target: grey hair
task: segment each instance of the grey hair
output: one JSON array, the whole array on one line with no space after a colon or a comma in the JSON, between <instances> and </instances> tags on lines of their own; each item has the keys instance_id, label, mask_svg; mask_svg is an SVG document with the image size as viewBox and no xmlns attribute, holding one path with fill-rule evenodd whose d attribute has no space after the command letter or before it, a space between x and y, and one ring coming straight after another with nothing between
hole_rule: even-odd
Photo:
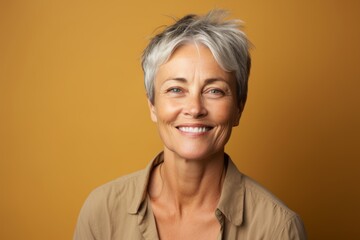
<instances>
[{"instance_id":1,"label":"grey hair","mask_svg":"<svg viewBox=\"0 0 360 240\"><path fill-rule=\"evenodd\" d=\"M238 105L244 106L247 98L248 81L251 65L251 58L249 52L251 44L242 30L242 21L238 20L223 20L228 15L226 11L222 10L214 10L203 16L194 15L190 14L185 16L166 28L160 33L151 39L142 56L142 66L144 73L144 81L148 99L154 104L154 83L158 68L168 60L176 49L180 46L190 42L200 43L209 48L220 67L228 72L234 72L236 79Z\"/></svg>"}]
</instances>

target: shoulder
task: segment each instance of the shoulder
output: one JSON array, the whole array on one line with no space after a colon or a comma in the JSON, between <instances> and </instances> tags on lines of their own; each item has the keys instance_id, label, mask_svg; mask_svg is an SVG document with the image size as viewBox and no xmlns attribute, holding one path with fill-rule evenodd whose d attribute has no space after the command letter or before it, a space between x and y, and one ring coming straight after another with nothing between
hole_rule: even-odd
<instances>
[{"instance_id":1,"label":"shoulder","mask_svg":"<svg viewBox=\"0 0 360 240\"><path fill-rule=\"evenodd\" d=\"M245 200L244 211L246 224L249 224L256 228L261 229L273 237L273 239L307 239L302 221L298 214L293 211L288 207L284 203L268 190L254 180L243 174L243 185L245 189ZM290 238L291 234L295 236L294 238Z\"/></svg>"},{"instance_id":2,"label":"shoulder","mask_svg":"<svg viewBox=\"0 0 360 240\"><path fill-rule=\"evenodd\" d=\"M291 217L296 214L286 206L283 202L267 189L260 184L256 181L246 175L242 174L243 184L245 191L245 197L248 202L252 208L269 208L273 210L281 212L285 217Z\"/></svg>"},{"instance_id":3,"label":"shoulder","mask_svg":"<svg viewBox=\"0 0 360 240\"><path fill-rule=\"evenodd\" d=\"M142 179L144 178L146 174L145 170L141 170L118 178L100 186L94 189L89 195L86 202L90 202L95 205L100 204L110 207L116 202L128 202L127 199L133 199L132 196L139 192L138 185L141 184Z\"/></svg>"},{"instance_id":4,"label":"shoulder","mask_svg":"<svg viewBox=\"0 0 360 240\"><path fill-rule=\"evenodd\" d=\"M119 178L105 184L93 190L87 198L80 211L74 235L74 239L107 239L111 234L111 226L115 225L122 221L129 221L129 209L134 200L139 194L139 186L146 177L146 171L142 170Z\"/></svg>"}]
</instances>

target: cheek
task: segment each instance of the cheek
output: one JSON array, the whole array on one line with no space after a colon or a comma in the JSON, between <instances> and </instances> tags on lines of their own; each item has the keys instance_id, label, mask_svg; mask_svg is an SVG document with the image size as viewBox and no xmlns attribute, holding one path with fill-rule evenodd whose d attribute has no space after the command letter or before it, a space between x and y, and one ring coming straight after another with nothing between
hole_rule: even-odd
<instances>
[{"instance_id":1,"label":"cheek","mask_svg":"<svg viewBox=\"0 0 360 240\"><path fill-rule=\"evenodd\" d=\"M220 104L211 112L213 112L213 116L219 124L230 125L232 126L236 120L237 114L237 109L232 105L234 104Z\"/></svg>"},{"instance_id":2,"label":"cheek","mask_svg":"<svg viewBox=\"0 0 360 240\"><path fill-rule=\"evenodd\" d=\"M225 127L232 127L234 125L235 119L233 114L225 113L221 114L219 114L217 115L217 119L219 124L224 126Z\"/></svg>"},{"instance_id":3,"label":"cheek","mask_svg":"<svg viewBox=\"0 0 360 240\"><path fill-rule=\"evenodd\" d=\"M171 101L158 101L157 110L157 112L158 120L162 122L168 122L173 121L177 117L179 113L181 108L180 108L179 104L177 104Z\"/></svg>"}]
</instances>

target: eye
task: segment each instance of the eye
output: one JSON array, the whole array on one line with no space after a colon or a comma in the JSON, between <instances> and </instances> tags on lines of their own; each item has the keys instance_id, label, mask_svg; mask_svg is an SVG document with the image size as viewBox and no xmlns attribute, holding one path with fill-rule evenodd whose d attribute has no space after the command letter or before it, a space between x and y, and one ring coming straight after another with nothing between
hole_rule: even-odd
<instances>
[{"instance_id":1,"label":"eye","mask_svg":"<svg viewBox=\"0 0 360 240\"><path fill-rule=\"evenodd\" d=\"M206 93L214 96L221 96L225 95L225 92L223 90L216 88L212 88L208 90L204 93Z\"/></svg>"},{"instance_id":2,"label":"eye","mask_svg":"<svg viewBox=\"0 0 360 240\"><path fill-rule=\"evenodd\" d=\"M210 88L209 93L214 94L222 94L225 93L221 90L217 89L211 89Z\"/></svg>"},{"instance_id":3,"label":"eye","mask_svg":"<svg viewBox=\"0 0 360 240\"><path fill-rule=\"evenodd\" d=\"M174 87L169 89L168 88L167 92L178 93L182 92L182 90L180 88Z\"/></svg>"},{"instance_id":4,"label":"eye","mask_svg":"<svg viewBox=\"0 0 360 240\"><path fill-rule=\"evenodd\" d=\"M170 96L177 97L182 96L184 93L184 89L180 87L169 87L169 88L165 90L165 93Z\"/></svg>"}]
</instances>

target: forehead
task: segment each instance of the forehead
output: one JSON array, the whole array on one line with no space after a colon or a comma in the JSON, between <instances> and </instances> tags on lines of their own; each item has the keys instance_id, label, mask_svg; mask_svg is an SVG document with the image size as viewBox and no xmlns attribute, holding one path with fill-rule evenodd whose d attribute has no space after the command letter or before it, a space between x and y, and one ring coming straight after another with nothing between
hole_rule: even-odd
<instances>
[{"instance_id":1,"label":"forehead","mask_svg":"<svg viewBox=\"0 0 360 240\"><path fill-rule=\"evenodd\" d=\"M159 67L156 78L171 77L178 77L180 76L171 76L174 75L185 75L181 77L186 77L186 75L199 74L201 78L231 78L232 74L222 69L214 57L212 53L209 48L202 44L193 43L189 43L180 46L175 50L166 62Z\"/></svg>"},{"instance_id":2,"label":"forehead","mask_svg":"<svg viewBox=\"0 0 360 240\"><path fill-rule=\"evenodd\" d=\"M188 43L180 46L176 48L169 58L167 62L164 63L166 64L170 62L184 60L189 61L203 63L218 65L212 53L208 47L200 43Z\"/></svg>"}]
</instances>

